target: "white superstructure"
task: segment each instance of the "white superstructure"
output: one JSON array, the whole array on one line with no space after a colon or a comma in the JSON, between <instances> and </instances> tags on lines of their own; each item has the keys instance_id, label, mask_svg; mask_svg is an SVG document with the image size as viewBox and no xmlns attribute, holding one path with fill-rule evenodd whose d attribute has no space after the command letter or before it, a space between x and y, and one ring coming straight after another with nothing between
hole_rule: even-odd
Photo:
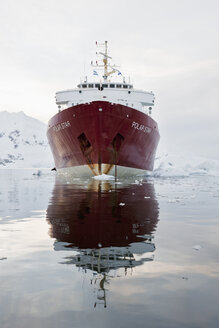
<instances>
[{"instance_id":1,"label":"white superstructure","mask_svg":"<svg viewBox=\"0 0 219 328\"><path fill-rule=\"evenodd\" d=\"M132 85L124 83L115 83L111 82L103 83L96 83L89 82L85 83L79 84L77 89L73 89L62 91L56 92L56 103L60 109L64 109L70 107L80 104L87 103L94 101L105 101L113 103L120 104L136 109L143 112L149 113L151 109L150 107L154 105L154 94L151 92L147 92L133 89Z\"/></svg>"},{"instance_id":2,"label":"white superstructure","mask_svg":"<svg viewBox=\"0 0 219 328\"><path fill-rule=\"evenodd\" d=\"M133 89L133 87L130 83L126 83L124 78L122 76L122 82L114 81L108 79L112 74L123 75L117 69L109 64L108 61L109 57L111 59L107 52L107 40L105 43L100 45L106 47L104 52L99 52L99 54L103 56L103 64L99 65L96 61L96 64L91 63L92 66L98 69L103 67L104 71L102 77L102 79L94 81L88 82L87 79L84 83L80 83L77 88L68 90L60 91L56 93L56 103L60 110L64 109L80 104L84 104L89 103L95 101L106 101L112 103L124 105L135 109L150 115L151 113L152 107L150 107L154 105L154 96L153 92L149 92ZM95 76L99 74L95 71Z\"/></svg>"}]
</instances>

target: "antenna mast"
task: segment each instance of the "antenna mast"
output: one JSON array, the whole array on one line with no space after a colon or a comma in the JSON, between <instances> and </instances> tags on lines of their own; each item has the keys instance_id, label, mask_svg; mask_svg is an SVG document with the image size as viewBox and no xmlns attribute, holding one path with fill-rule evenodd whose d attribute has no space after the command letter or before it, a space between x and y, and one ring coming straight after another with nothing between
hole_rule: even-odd
<instances>
[{"instance_id":1,"label":"antenna mast","mask_svg":"<svg viewBox=\"0 0 219 328\"><path fill-rule=\"evenodd\" d=\"M105 41L105 52L103 60L104 66L104 80L107 80L108 72L108 57L107 53L108 49L107 41Z\"/></svg>"},{"instance_id":2,"label":"antenna mast","mask_svg":"<svg viewBox=\"0 0 219 328\"><path fill-rule=\"evenodd\" d=\"M103 67L104 69L104 73L103 77L106 82L108 77L109 76L117 71L114 68L108 64L108 59L112 59L113 58L108 55L108 41L105 41L104 44L98 44L96 41L96 45L99 46L103 46L105 47L105 51L103 52L99 52L103 57L103 65L97 65L99 64L93 65L91 66L95 67ZM108 71L108 67L111 67L112 69L112 71Z\"/></svg>"}]
</instances>

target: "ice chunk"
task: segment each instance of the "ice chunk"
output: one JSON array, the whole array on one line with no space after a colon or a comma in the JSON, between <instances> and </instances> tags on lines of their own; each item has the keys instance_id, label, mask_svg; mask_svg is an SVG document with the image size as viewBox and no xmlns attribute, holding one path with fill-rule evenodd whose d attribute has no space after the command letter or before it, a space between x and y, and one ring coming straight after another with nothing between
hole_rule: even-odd
<instances>
[{"instance_id":1,"label":"ice chunk","mask_svg":"<svg viewBox=\"0 0 219 328\"><path fill-rule=\"evenodd\" d=\"M102 175L94 176L93 179L98 180L113 180L116 178L114 176L105 174L100 174Z\"/></svg>"},{"instance_id":2,"label":"ice chunk","mask_svg":"<svg viewBox=\"0 0 219 328\"><path fill-rule=\"evenodd\" d=\"M194 250L199 251L202 247L199 245L194 245L193 248Z\"/></svg>"},{"instance_id":3,"label":"ice chunk","mask_svg":"<svg viewBox=\"0 0 219 328\"><path fill-rule=\"evenodd\" d=\"M42 175L42 171L38 170L35 174L34 172L33 175L37 176L41 176Z\"/></svg>"}]
</instances>

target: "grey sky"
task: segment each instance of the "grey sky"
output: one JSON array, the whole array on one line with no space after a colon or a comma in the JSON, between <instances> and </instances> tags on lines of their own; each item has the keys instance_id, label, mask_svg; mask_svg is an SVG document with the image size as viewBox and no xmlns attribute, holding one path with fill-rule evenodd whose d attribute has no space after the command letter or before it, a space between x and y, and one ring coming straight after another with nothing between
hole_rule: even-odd
<instances>
[{"instance_id":1,"label":"grey sky","mask_svg":"<svg viewBox=\"0 0 219 328\"><path fill-rule=\"evenodd\" d=\"M169 146L175 144L180 153L187 150L199 155L219 158L219 113L218 109L219 99L219 44L218 40L219 26L219 1L187 0L122 1L86 0L82 1L66 0L19 0L0 1L0 110L17 111L23 110L27 114L47 122L50 117L58 111L54 99L55 91L75 87L93 59L96 50L95 41L109 40L110 52L124 75L130 76L136 88L155 91L156 99L154 116L158 122L163 142Z\"/></svg>"}]
</instances>

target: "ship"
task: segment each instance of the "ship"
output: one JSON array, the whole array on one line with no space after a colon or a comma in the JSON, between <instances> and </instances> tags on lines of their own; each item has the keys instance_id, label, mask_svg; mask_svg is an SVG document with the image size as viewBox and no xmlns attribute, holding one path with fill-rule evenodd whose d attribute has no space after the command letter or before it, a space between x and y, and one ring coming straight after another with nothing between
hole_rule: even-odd
<instances>
[{"instance_id":1,"label":"ship","mask_svg":"<svg viewBox=\"0 0 219 328\"><path fill-rule=\"evenodd\" d=\"M95 43L102 51L97 52L98 56L101 56L101 61L91 62L93 73L91 78L86 78L78 84L76 88L57 92L55 97L58 108L58 113L51 118L48 123L47 136L54 159L56 170L62 173L68 173L74 176L95 176L114 172L116 176L143 174L147 171L152 171L153 169L156 151L160 137L157 123L152 117L152 109L154 105L155 97L153 91L144 91L135 89L131 83L126 81L126 79L116 66L111 64L112 57L108 53L108 41L101 43Z\"/></svg>"}]
</instances>

